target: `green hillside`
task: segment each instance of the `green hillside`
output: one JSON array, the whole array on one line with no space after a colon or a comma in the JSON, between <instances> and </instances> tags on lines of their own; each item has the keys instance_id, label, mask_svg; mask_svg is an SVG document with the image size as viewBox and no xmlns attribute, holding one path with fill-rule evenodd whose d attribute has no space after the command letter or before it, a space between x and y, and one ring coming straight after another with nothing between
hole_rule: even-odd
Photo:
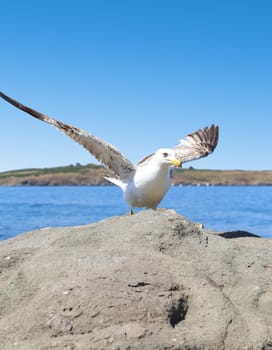
<instances>
[{"instance_id":1,"label":"green hillside","mask_svg":"<svg viewBox=\"0 0 272 350\"><path fill-rule=\"evenodd\" d=\"M105 180L103 176L107 176L111 173L103 167L95 164L89 164L84 166L78 165L74 165L50 168L40 168L15 170L0 173L0 186L22 186L71 185L108 185L109 183ZM189 169L177 169L173 171L173 184L176 185L272 185L272 171L255 171L233 170L199 170L191 168Z\"/></svg>"}]
</instances>

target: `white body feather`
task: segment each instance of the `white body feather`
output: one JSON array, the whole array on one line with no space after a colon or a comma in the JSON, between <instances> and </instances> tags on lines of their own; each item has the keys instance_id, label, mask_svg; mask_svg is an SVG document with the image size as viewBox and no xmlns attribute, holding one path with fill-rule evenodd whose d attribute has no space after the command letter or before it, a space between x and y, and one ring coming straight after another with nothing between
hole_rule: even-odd
<instances>
[{"instance_id":1,"label":"white body feather","mask_svg":"<svg viewBox=\"0 0 272 350\"><path fill-rule=\"evenodd\" d=\"M170 185L169 166L168 164L164 165L159 164L154 158L149 163L143 166L138 167L136 171L132 181L129 182L127 187L124 193L124 198L129 204L131 208L140 207L145 207L149 208L156 209L158 205L161 201L168 190Z\"/></svg>"}]
</instances>

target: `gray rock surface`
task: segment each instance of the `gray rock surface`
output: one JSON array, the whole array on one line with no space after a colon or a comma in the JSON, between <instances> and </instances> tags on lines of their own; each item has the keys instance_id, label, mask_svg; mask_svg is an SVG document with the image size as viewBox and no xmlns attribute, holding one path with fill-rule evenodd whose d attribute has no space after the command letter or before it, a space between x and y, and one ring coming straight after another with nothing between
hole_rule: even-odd
<instances>
[{"instance_id":1,"label":"gray rock surface","mask_svg":"<svg viewBox=\"0 0 272 350\"><path fill-rule=\"evenodd\" d=\"M247 235L242 232L216 234L203 229L200 224L194 224L172 211L143 211L136 215L117 217L82 227L50 228L24 234L0 243L0 349L40 350L55 349L80 349L84 350L109 349L188 349L249 349L272 350L272 241Z\"/></svg>"}]
</instances>

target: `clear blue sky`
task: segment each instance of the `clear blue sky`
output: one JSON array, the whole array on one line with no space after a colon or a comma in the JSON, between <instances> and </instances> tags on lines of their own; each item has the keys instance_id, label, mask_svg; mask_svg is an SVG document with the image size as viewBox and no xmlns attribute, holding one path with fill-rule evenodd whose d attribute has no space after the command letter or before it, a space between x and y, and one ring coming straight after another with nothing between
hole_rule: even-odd
<instances>
[{"instance_id":1,"label":"clear blue sky","mask_svg":"<svg viewBox=\"0 0 272 350\"><path fill-rule=\"evenodd\" d=\"M117 0L46 0L42 1L12 0L1 2L0 21L0 45L1 49L0 70L0 90L23 103L44 113L84 129L113 144L134 162L161 147L171 147L177 144L179 138L202 127L215 123L220 126L220 142L214 154L202 160L187 165L199 168L224 169L272 169L271 149L272 145L272 1L254 0L201 1ZM30 117L1 100L0 105L1 136L0 141L0 171L31 167L46 167L79 163L83 164L94 162L93 158L81 147L55 129Z\"/></svg>"}]
</instances>

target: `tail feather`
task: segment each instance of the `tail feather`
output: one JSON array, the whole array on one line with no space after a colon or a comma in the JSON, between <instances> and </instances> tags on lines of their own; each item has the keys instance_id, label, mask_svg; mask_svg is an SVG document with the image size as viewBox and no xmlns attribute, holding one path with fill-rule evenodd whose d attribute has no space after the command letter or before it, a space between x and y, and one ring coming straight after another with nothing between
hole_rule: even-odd
<instances>
[{"instance_id":1,"label":"tail feather","mask_svg":"<svg viewBox=\"0 0 272 350\"><path fill-rule=\"evenodd\" d=\"M124 193L127 187L127 183L125 183L119 179L114 178L110 177L106 177L104 176L105 179L121 188L123 191Z\"/></svg>"}]
</instances>

